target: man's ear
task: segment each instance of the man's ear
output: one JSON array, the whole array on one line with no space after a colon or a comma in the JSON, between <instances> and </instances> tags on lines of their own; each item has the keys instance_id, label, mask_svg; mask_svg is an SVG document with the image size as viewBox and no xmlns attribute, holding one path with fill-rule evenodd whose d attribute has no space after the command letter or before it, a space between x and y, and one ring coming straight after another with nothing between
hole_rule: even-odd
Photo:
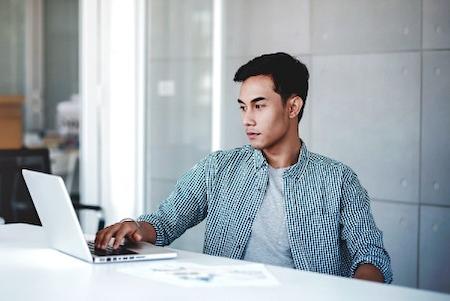
<instances>
[{"instance_id":1,"label":"man's ear","mask_svg":"<svg viewBox=\"0 0 450 301\"><path fill-rule=\"evenodd\" d=\"M302 98L297 95L290 98L289 98L288 102L289 118L296 118L304 104Z\"/></svg>"}]
</instances>

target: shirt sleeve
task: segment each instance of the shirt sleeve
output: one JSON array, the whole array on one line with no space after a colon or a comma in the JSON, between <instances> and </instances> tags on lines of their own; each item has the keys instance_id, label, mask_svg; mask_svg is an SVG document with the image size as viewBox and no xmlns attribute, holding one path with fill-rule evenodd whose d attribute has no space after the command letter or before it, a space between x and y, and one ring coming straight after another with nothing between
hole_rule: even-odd
<instances>
[{"instance_id":1,"label":"shirt sleeve","mask_svg":"<svg viewBox=\"0 0 450 301\"><path fill-rule=\"evenodd\" d=\"M356 175L349 167L344 173L341 220L342 222L342 238L346 243L352 259L351 272L352 278L356 270L360 264L369 263L377 267L383 273L385 283L391 283L393 278L390 261L390 258L383 245L382 232L377 228L370 210L370 201L367 192L361 185Z\"/></svg>"},{"instance_id":2,"label":"shirt sleeve","mask_svg":"<svg viewBox=\"0 0 450 301\"><path fill-rule=\"evenodd\" d=\"M210 155L197 164L181 177L177 182L174 189L167 199L162 202L156 212L139 216L137 220L150 223L155 229L157 236L155 245L162 246L168 245L181 235L188 229L200 223L207 216L207 197L206 176Z\"/></svg>"}]
</instances>

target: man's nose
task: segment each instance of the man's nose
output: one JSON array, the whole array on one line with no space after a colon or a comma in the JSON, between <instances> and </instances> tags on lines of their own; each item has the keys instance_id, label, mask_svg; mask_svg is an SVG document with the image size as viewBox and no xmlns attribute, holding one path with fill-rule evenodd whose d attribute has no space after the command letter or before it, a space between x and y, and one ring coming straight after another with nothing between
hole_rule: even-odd
<instances>
[{"instance_id":1,"label":"man's nose","mask_svg":"<svg viewBox=\"0 0 450 301\"><path fill-rule=\"evenodd\" d=\"M248 110L242 113L242 117L243 125L246 126L251 126L255 125L255 122L253 114L251 110L249 108Z\"/></svg>"}]
</instances>

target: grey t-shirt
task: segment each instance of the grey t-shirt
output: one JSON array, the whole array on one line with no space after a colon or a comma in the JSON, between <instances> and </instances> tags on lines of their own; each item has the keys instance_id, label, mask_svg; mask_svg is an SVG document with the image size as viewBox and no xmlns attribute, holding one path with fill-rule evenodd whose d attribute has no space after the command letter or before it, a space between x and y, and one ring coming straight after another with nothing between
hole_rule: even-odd
<instances>
[{"instance_id":1,"label":"grey t-shirt","mask_svg":"<svg viewBox=\"0 0 450 301\"><path fill-rule=\"evenodd\" d=\"M269 181L264 199L253 224L251 236L250 236L243 259L250 261L286 267L294 268L294 264L288 240L285 215L285 209L283 193L283 173L288 168L283 168L275 169L269 166Z\"/></svg>"}]
</instances>

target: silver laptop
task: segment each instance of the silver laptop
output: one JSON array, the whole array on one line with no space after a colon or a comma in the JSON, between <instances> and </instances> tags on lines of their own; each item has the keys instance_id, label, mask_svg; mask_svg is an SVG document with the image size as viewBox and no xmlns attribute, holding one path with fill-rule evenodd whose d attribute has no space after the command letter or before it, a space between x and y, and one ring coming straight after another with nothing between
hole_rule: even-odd
<instances>
[{"instance_id":1,"label":"silver laptop","mask_svg":"<svg viewBox=\"0 0 450 301\"><path fill-rule=\"evenodd\" d=\"M94 263L102 263L165 259L173 258L178 255L175 251L143 242L126 244L117 250L110 248L106 250L95 249L92 241L86 241L76 215L64 183L61 177L23 169L22 173L34 204L51 247L65 253L86 261Z\"/></svg>"}]
</instances>

